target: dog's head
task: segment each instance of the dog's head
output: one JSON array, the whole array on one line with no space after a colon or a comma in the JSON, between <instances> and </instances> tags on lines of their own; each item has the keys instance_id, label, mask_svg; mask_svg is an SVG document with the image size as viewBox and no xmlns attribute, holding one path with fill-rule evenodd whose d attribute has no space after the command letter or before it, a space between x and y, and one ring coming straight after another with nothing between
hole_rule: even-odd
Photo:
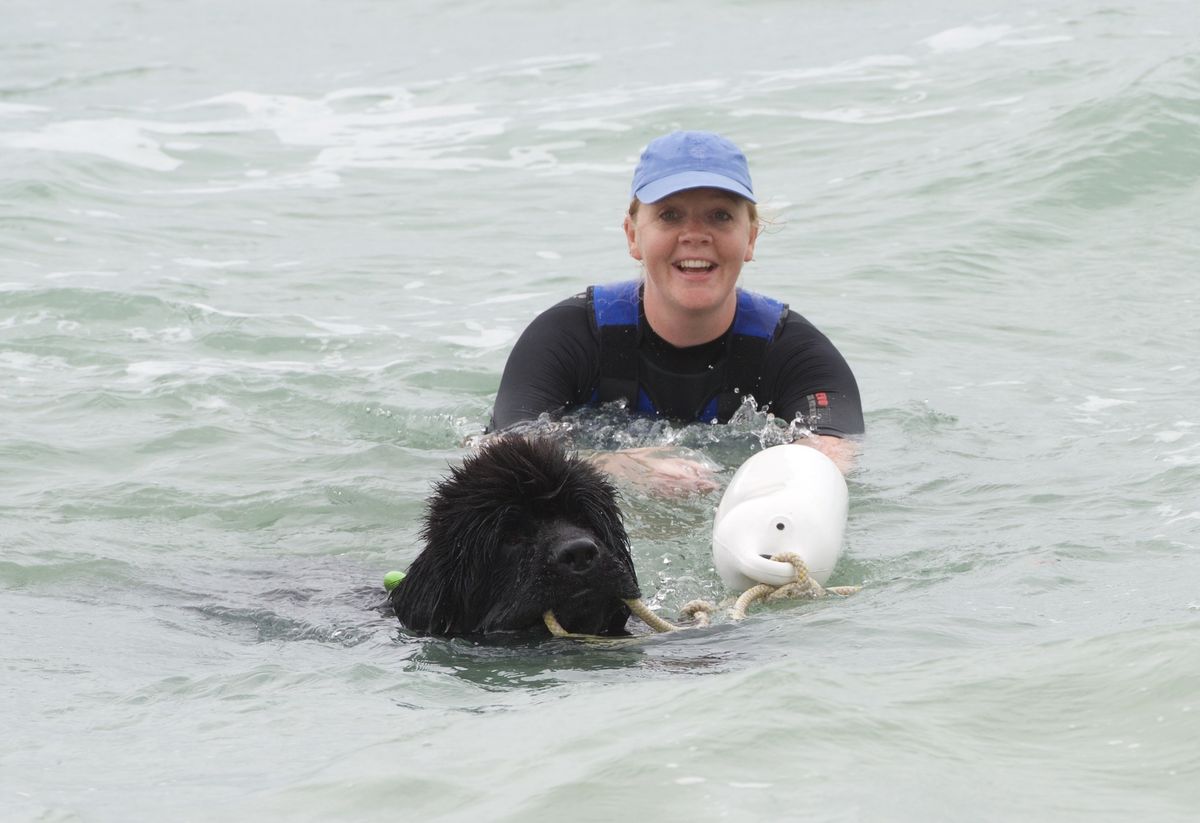
<instances>
[{"instance_id":1,"label":"dog's head","mask_svg":"<svg viewBox=\"0 0 1200 823\"><path fill-rule=\"evenodd\" d=\"M426 545L390 598L400 622L415 631L444 636L469 635L503 631L544 630L542 615L550 609L567 631L589 634L622 634L630 612L622 601L640 595L614 487L599 470L549 439L506 436L489 442L437 485L430 500L422 536Z\"/></svg>"}]
</instances>

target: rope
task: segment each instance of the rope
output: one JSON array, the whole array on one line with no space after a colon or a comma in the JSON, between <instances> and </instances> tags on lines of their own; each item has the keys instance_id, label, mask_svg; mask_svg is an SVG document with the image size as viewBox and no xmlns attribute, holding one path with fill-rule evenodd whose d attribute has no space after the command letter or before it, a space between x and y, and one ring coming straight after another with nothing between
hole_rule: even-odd
<instances>
[{"instance_id":1,"label":"rope","mask_svg":"<svg viewBox=\"0 0 1200 823\"><path fill-rule=\"evenodd\" d=\"M635 615L658 633L674 631L683 628L670 623L656 614L640 599L630 599L624 601Z\"/></svg>"},{"instance_id":2,"label":"rope","mask_svg":"<svg viewBox=\"0 0 1200 823\"><path fill-rule=\"evenodd\" d=\"M662 633L674 631L684 627L674 625L657 615L640 598L624 599L631 612L655 631ZM552 610L547 610L543 615L543 621L547 628L553 636L561 638L566 637L583 637L587 635L576 635L566 630L557 619Z\"/></svg>"},{"instance_id":3,"label":"rope","mask_svg":"<svg viewBox=\"0 0 1200 823\"><path fill-rule=\"evenodd\" d=\"M550 633L555 637L563 638L572 636L558 621L552 610L546 610L543 615L543 620Z\"/></svg>"},{"instance_id":4,"label":"rope","mask_svg":"<svg viewBox=\"0 0 1200 823\"><path fill-rule=\"evenodd\" d=\"M798 554L788 552L775 555L771 560L790 563L795 570L795 578L790 582L778 587L760 583L743 593L729 610L730 619L738 621L746 618L751 605L760 600L778 600L788 598L803 598L820 599L830 593L842 596L848 596L861 590L862 586L843 586L823 587L810 576L806 566ZM690 627L672 624L656 614L640 599L629 599L624 601L632 613L657 632L671 632ZM684 620L694 620L693 628L702 628L709 625L711 616L719 608L711 603L701 600L693 600L686 604L680 612ZM543 615L544 623L554 637L575 637L558 622L552 611L548 610Z\"/></svg>"},{"instance_id":5,"label":"rope","mask_svg":"<svg viewBox=\"0 0 1200 823\"><path fill-rule=\"evenodd\" d=\"M825 588L811 578L804 562L797 554L788 552L775 555L771 559L775 561L791 563L795 571L795 577L792 582L777 587L766 584L756 585L742 594L730 610L730 617L734 620L741 620L746 617L750 605L759 600L776 600L788 598L805 598L817 599L825 597L829 593L845 596L861 591L861 586L840 586Z\"/></svg>"}]
</instances>

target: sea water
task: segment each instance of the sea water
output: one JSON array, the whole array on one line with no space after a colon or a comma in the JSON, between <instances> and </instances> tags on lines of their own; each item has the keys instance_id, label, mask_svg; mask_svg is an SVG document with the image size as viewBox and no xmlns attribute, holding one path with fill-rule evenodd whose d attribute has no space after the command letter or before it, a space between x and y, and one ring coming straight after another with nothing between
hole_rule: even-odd
<instances>
[{"instance_id":1,"label":"sea water","mask_svg":"<svg viewBox=\"0 0 1200 823\"><path fill-rule=\"evenodd\" d=\"M2 0L0 37L0 819L9 820L1037 820L1193 820L1200 811L1200 285L1200 17L1193 2L626 2L511 2ZM382 573L413 560L426 495L484 428L508 349L534 314L591 283L634 276L619 226L635 159L648 139L677 127L718 130L746 148L769 227L742 282L786 301L830 336L855 368L869 428L851 485L846 553L833 582L865 586L853 598L758 608L747 622L613 646L556 641L491 645L411 638L380 610ZM621 488L645 598L668 616L691 597L723 597L708 545L717 492L674 500ZM752 417L725 431L683 427L603 430L604 436L700 452L726 479L771 426Z\"/></svg>"}]
</instances>

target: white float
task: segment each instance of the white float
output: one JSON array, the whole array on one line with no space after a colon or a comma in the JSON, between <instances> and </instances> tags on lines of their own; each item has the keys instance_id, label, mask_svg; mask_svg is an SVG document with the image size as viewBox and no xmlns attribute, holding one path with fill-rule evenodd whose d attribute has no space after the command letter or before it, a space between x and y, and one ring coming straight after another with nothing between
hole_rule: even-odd
<instances>
[{"instance_id":1,"label":"white float","mask_svg":"<svg viewBox=\"0 0 1200 823\"><path fill-rule=\"evenodd\" d=\"M724 493L716 513L713 534L713 558L718 573L728 588L741 592L763 582L777 587L792 582L796 572L790 564L767 559L781 552L794 552L802 558L812 578L824 586L841 555L848 510L848 492L844 477L833 461L814 448L790 444L771 447L753 455L737 470Z\"/></svg>"}]
</instances>

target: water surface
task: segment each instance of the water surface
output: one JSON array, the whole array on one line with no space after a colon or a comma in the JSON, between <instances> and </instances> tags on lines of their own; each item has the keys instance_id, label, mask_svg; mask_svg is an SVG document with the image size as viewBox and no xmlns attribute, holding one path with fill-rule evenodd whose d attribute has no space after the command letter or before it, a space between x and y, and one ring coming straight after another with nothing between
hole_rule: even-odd
<instances>
[{"instance_id":1,"label":"water surface","mask_svg":"<svg viewBox=\"0 0 1200 823\"><path fill-rule=\"evenodd\" d=\"M1195 214L1200 213L1200 22L1191 3L780 3L637 4L296 2L6 2L0 48L0 604L6 627L0 653L0 816L13 820L599 819L1014 820L1191 820L1200 804L1200 558L1200 442ZM425 495L485 424L508 348L534 313L591 283L633 275L619 225L633 163L647 139L676 127L720 130L745 147L771 223L743 282L787 301L829 334L855 367L870 430L852 488L846 555L834 579L866 586L856 598L762 610L739 625L609 647L556 642L494 646L409 638L377 610L382 574L413 559ZM668 614L689 598L722 594L708 551L714 495L670 502L623 490L643 592ZM675 428L643 436L705 449L729 477L738 448Z\"/></svg>"}]
</instances>

